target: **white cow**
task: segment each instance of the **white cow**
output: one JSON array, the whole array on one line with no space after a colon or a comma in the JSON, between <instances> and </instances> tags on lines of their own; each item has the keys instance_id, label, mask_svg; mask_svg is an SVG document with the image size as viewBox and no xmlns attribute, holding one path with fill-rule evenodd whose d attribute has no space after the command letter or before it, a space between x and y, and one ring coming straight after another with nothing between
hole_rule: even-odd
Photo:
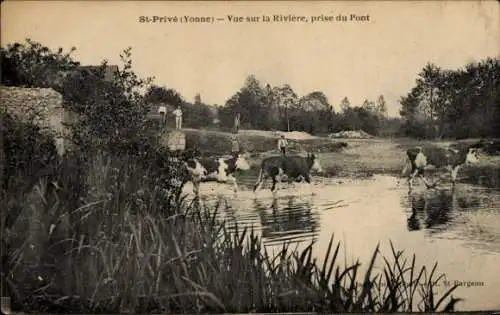
<instances>
[{"instance_id":1,"label":"white cow","mask_svg":"<svg viewBox=\"0 0 500 315\"><path fill-rule=\"evenodd\" d=\"M406 162L401 174L401 178L410 170L408 178L409 189L411 191L413 184L413 178L417 176L421 177L428 189L436 186L439 180L433 183L428 182L424 175L424 170L430 166L437 168L444 168L451 172L451 181L454 188L459 169L464 165L470 165L478 162L478 151L479 147L477 145L465 146L457 149L447 148L442 148L434 146L429 146L423 147L419 146L406 150Z\"/></svg>"}]
</instances>

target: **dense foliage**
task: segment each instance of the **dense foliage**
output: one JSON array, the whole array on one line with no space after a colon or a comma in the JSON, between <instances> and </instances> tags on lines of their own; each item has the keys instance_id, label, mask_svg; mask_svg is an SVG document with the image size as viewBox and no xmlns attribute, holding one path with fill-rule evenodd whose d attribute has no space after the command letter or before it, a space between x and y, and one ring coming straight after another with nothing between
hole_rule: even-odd
<instances>
[{"instance_id":1,"label":"dense foliage","mask_svg":"<svg viewBox=\"0 0 500 315\"><path fill-rule=\"evenodd\" d=\"M78 67L80 64L72 59L71 54L77 49L73 46L68 53L63 53L62 47L55 52L37 42L27 39L25 43L18 43L10 44L0 49L1 79L2 85L48 88L53 88L57 91L61 90L65 75Z\"/></svg>"},{"instance_id":2,"label":"dense foliage","mask_svg":"<svg viewBox=\"0 0 500 315\"><path fill-rule=\"evenodd\" d=\"M457 138L480 137L500 137L500 59L487 58L479 62L467 64L464 68L455 70L444 70L433 64L427 64L419 74L416 84L408 94L401 99L401 114L405 119L403 130L404 135L429 138Z\"/></svg>"},{"instance_id":3,"label":"dense foliage","mask_svg":"<svg viewBox=\"0 0 500 315\"><path fill-rule=\"evenodd\" d=\"M341 106L342 112L336 113L333 106L323 92L315 91L301 97L296 94L290 85L286 84L276 87L268 85L262 87L260 82L253 76L249 76L242 88L227 101L225 106L219 112L222 125L231 125L235 114L240 113L242 117L242 124L243 128L261 129L265 130L304 131L314 134L323 134L345 130L364 130L374 135L384 134L383 128L390 124L391 119L387 118L387 109L384 98L380 96L375 106L371 101L366 100L362 106L352 107L347 98L343 98Z\"/></svg>"},{"instance_id":4,"label":"dense foliage","mask_svg":"<svg viewBox=\"0 0 500 315\"><path fill-rule=\"evenodd\" d=\"M45 175L50 174L53 169L56 165L57 153L55 144L51 135L42 133L41 128L32 123L19 121L7 113L3 111L0 114L0 129L2 148L1 172L2 185L3 191L14 191L28 187L33 184L32 179Z\"/></svg>"}]
</instances>

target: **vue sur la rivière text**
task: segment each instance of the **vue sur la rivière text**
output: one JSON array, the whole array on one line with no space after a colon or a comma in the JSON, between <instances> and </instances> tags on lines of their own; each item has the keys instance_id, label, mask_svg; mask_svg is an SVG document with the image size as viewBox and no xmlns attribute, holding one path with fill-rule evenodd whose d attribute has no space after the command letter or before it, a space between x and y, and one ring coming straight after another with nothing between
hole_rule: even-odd
<instances>
[{"instance_id":1,"label":"vue sur la rivi\u00e8re text","mask_svg":"<svg viewBox=\"0 0 500 315\"><path fill-rule=\"evenodd\" d=\"M210 24L218 22L243 23L256 23L260 22L267 23L311 23L334 22L344 22L348 21L359 22L369 22L370 18L369 14L365 15L352 14L324 15L303 16L290 14L286 15L276 14L271 15L251 16L244 16L228 15L219 17L209 16L192 16L188 15L174 16L158 16L154 15L148 16L140 16L137 20L141 23L159 24L178 23L193 23L191 24L199 23Z\"/></svg>"}]
</instances>

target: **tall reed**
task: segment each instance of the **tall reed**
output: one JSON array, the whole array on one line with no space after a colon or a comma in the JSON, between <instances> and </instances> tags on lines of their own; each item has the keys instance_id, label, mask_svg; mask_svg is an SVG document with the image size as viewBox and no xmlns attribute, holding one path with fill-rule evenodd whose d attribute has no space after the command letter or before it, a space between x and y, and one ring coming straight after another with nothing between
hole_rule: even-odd
<instances>
[{"instance_id":1,"label":"tall reed","mask_svg":"<svg viewBox=\"0 0 500 315\"><path fill-rule=\"evenodd\" d=\"M430 271L424 267L417 269L415 255L409 260L393 247L390 258L381 255L377 246L369 264L341 265L338 260L340 244L332 238L321 266L313 257L313 244L300 251L285 244L277 254L270 254L257 234L252 230L229 229L225 223L217 219L217 209L209 209L179 197L180 184L177 163L167 157L143 160L130 156L111 155L101 152L87 152L88 157L81 154L64 158L51 176L41 175L29 189L5 194L8 213L12 215L6 225L6 265L3 278L14 301L14 306L25 311L78 313L167 312L186 313L209 312L348 312L371 311L378 312L451 310L456 300L450 297L455 287L436 297L436 265ZM376 261L381 261L384 266L379 272L374 268Z\"/></svg>"}]
</instances>

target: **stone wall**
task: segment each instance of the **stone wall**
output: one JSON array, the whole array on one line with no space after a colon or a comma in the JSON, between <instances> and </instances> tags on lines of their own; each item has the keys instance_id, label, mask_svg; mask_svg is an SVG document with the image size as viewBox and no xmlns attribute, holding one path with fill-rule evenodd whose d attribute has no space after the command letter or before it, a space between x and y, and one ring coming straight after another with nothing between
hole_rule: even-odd
<instances>
[{"instance_id":1,"label":"stone wall","mask_svg":"<svg viewBox=\"0 0 500 315\"><path fill-rule=\"evenodd\" d=\"M169 150L173 151L180 150L185 150L186 148L186 138L185 133L179 130L174 130L170 132L163 132L160 137L160 144L169 148Z\"/></svg>"},{"instance_id":2,"label":"stone wall","mask_svg":"<svg viewBox=\"0 0 500 315\"><path fill-rule=\"evenodd\" d=\"M47 88L28 88L0 86L0 108L21 119L27 122L32 122L39 125L43 129L55 133L56 144L59 154L63 154L68 144L67 138L68 132L67 128L63 124L64 122L68 123L72 117L71 113L64 110L62 106L63 100L62 95L53 89Z\"/></svg>"}]
</instances>

